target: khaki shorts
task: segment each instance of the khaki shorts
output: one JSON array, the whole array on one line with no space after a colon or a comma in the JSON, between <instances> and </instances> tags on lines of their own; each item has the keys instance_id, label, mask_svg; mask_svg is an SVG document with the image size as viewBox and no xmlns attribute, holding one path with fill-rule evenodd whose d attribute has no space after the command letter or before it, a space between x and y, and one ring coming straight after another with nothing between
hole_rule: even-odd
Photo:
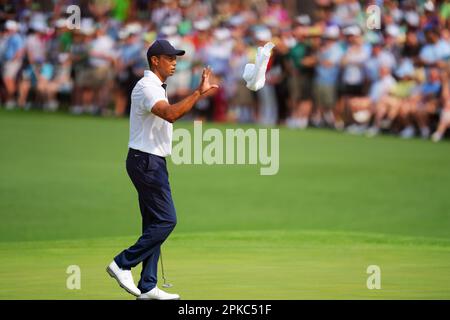
<instances>
[{"instance_id":1,"label":"khaki shorts","mask_svg":"<svg viewBox=\"0 0 450 320\"><path fill-rule=\"evenodd\" d=\"M333 85L324 85L322 84L314 83L314 99L317 106L326 108L330 109L335 107L336 103L336 87Z\"/></svg>"},{"instance_id":2,"label":"khaki shorts","mask_svg":"<svg viewBox=\"0 0 450 320\"><path fill-rule=\"evenodd\" d=\"M447 122L445 123L450 123L450 110L443 110L441 116L442 121Z\"/></svg>"},{"instance_id":3,"label":"khaki shorts","mask_svg":"<svg viewBox=\"0 0 450 320\"><path fill-rule=\"evenodd\" d=\"M101 88L101 87L105 86L108 82L112 80L114 76L112 69L109 67L96 67L98 68L93 68L89 70L88 74L86 75L89 79L89 87L95 89Z\"/></svg>"},{"instance_id":4,"label":"khaki shorts","mask_svg":"<svg viewBox=\"0 0 450 320\"><path fill-rule=\"evenodd\" d=\"M16 61L12 60L14 61L8 61L4 64L3 75L4 78L10 78L15 79L22 65L22 61Z\"/></svg>"}]
</instances>

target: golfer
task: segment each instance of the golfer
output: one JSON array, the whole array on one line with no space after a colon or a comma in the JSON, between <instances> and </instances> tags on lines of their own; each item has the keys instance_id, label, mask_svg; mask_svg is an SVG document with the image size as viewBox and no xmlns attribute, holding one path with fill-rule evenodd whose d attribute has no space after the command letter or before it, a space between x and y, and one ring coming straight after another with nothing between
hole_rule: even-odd
<instances>
[{"instance_id":1,"label":"golfer","mask_svg":"<svg viewBox=\"0 0 450 320\"><path fill-rule=\"evenodd\" d=\"M167 40L156 40L147 51L147 57L150 69L145 71L143 78L138 81L131 93L131 104L129 150L126 162L127 172L138 193L139 204L142 217L142 234L135 244L118 254L108 266L107 271L111 277L115 278L123 289L143 300L169 300L181 298L176 294L170 294L161 290L157 286L157 267L161 246L175 227L177 221L175 208L172 199L165 158L171 154L172 124L190 110L198 100L214 93L218 86L209 84L211 70L208 66L203 71L200 84L192 94L176 104L169 104L166 93L166 79L175 73L177 56L184 55L185 51L175 49ZM142 262L141 278L136 288L130 269Z\"/></svg>"}]
</instances>

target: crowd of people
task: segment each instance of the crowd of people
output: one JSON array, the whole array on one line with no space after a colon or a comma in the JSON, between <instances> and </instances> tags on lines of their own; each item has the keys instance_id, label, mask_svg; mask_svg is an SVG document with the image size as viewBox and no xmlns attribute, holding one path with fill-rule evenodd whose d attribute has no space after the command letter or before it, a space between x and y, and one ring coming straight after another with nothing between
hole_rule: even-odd
<instances>
[{"instance_id":1,"label":"crowd of people","mask_svg":"<svg viewBox=\"0 0 450 320\"><path fill-rule=\"evenodd\" d=\"M181 99L197 86L201 69L208 64L214 71L214 81L221 84L216 95L196 105L189 117L211 121L259 123L266 125L284 125L294 129L303 129L309 126L333 128L355 134L377 135L381 132L391 132L405 138L418 136L438 141L443 138L450 123L450 0L387 0L369 1L347 0L312 0L309 14L287 10L286 1L272 0L212 1L208 0L82 0L74 1L56 0L48 4L26 0L0 1L0 102L6 109L23 108L40 108L49 111L67 108L71 113L125 116L129 113L131 89L147 68L146 49L157 38L166 38L176 47L185 50L187 54L177 60L177 72L168 81L167 91L170 102ZM266 85L256 93L247 89L242 76L245 64L254 62L257 48L268 42L275 44L266 75ZM367 24L371 14L366 10L371 4L380 7L380 25L373 27ZM75 3L81 10L79 19L66 9Z\"/></svg>"}]
</instances>

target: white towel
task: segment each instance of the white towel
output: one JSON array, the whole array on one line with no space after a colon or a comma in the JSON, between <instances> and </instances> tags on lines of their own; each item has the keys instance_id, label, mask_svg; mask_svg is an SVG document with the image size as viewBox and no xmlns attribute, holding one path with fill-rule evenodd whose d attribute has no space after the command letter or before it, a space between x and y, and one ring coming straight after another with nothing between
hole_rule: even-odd
<instances>
[{"instance_id":1,"label":"white towel","mask_svg":"<svg viewBox=\"0 0 450 320\"><path fill-rule=\"evenodd\" d=\"M271 42L267 42L263 47L258 47L256 59L255 64L246 64L244 69L243 78L246 82L247 88L253 91L257 91L263 87L265 83L265 75L270 56L271 56L271 51L275 45Z\"/></svg>"}]
</instances>

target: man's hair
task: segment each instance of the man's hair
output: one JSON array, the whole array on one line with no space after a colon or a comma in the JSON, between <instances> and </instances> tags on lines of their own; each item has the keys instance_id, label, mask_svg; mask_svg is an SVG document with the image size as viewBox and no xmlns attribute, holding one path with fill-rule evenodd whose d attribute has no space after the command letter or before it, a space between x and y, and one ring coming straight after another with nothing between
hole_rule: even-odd
<instances>
[{"instance_id":1,"label":"man's hair","mask_svg":"<svg viewBox=\"0 0 450 320\"><path fill-rule=\"evenodd\" d=\"M148 64L150 69L152 69L153 65L151 59L151 58L155 56L151 56L149 57L148 58ZM158 57L157 55L156 57Z\"/></svg>"}]
</instances>

